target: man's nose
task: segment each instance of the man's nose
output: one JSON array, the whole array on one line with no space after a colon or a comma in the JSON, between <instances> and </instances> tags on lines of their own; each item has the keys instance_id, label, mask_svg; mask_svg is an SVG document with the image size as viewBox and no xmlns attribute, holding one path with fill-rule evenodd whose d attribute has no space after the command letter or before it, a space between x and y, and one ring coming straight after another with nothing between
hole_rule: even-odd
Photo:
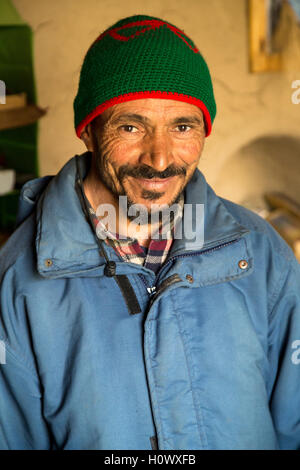
<instances>
[{"instance_id":1,"label":"man's nose","mask_svg":"<svg viewBox=\"0 0 300 470\"><path fill-rule=\"evenodd\" d=\"M167 132L154 132L146 138L144 142L144 147L140 159L140 163L150 166L156 170L161 172L168 168L173 161L172 145L170 137Z\"/></svg>"}]
</instances>

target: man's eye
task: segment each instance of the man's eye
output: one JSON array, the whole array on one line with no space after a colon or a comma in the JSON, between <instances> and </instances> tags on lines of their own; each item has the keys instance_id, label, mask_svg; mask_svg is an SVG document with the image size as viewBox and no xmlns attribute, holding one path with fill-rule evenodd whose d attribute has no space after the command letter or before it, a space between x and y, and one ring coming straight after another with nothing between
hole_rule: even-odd
<instances>
[{"instance_id":1,"label":"man's eye","mask_svg":"<svg viewBox=\"0 0 300 470\"><path fill-rule=\"evenodd\" d=\"M138 130L135 126L129 125L122 125L120 129L124 131L129 133L133 133L138 132Z\"/></svg>"},{"instance_id":2,"label":"man's eye","mask_svg":"<svg viewBox=\"0 0 300 470\"><path fill-rule=\"evenodd\" d=\"M190 126L182 124L183 125L179 125L175 128L177 129L182 133L189 131L191 128Z\"/></svg>"}]
</instances>

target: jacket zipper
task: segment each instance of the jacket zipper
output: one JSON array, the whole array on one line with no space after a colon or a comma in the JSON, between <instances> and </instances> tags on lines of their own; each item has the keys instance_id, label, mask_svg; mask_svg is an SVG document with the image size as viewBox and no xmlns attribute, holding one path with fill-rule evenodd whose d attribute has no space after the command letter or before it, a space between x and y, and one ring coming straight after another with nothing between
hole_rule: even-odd
<instances>
[{"instance_id":1,"label":"jacket zipper","mask_svg":"<svg viewBox=\"0 0 300 470\"><path fill-rule=\"evenodd\" d=\"M160 284L159 289L154 292L150 299L149 308L151 307L153 303L157 298L160 295L169 287L174 284L179 282L182 281L182 280L178 274L173 274L167 278Z\"/></svg>"},{"instance_id":2,"label":"jacket zipper","mask_svg":"<svg viewBox=\"0 0 300 470\"><path fill-rule=\"evenodd\" d=\"M178 274L174 274L169 277L162 282L159 286L155 285L150 287L147 283L143 274L139 274L142 280L151 299L149 309L153 303L161 293L165 291L169 286L182 280ZM194 252L187 253L175 256L171 258L165 263L163 265L159 270L156 276L155 280L155 284L157 284L159 278L162 272L168 264L172 263L176 259L182 258L186 257L197 256L211 252L219 249L234 243L240 239L238 238L233 240L232 240L211 248L202 251Z\"/></svg>"},{"instance_id":3,"label":"jacket zipper","mask_svg":"<svg viewBox=\"0 0 300 470\"><path fill-rule=\"evenodd\" d=\"M155 300L168 288L172 285L181 281L183 281L178 274L174 274L165 279L157 288L156 285L150 287L147 283L144 275L140 273L139 275L142 280L150 297L150 301L147 310L147 315ZM197 256L206 253L214 251L223 247L237 242L240 239L238 238L228 242L224 243L206 250L196 252L192 252L179 255L173 257L168 260L159 270L157 274L155 279L155 283L157 283L160 276L165 267L176 259L191 256ZM155 423L154 415L152 411L153 421ZM160 447L157 445L157 450ZM151 445L152 443L151 439L150 437ZM151 410L153 409L151 405ZM157 436L157 431L155 435ZM157 443L157 437L156 441Z\"/></svg>"}]
</instances>

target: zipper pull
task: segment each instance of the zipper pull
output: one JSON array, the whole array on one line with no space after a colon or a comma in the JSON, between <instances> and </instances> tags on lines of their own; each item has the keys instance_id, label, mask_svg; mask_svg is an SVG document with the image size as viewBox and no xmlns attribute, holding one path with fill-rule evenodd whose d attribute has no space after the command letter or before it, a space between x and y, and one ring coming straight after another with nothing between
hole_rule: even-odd
<instances>
[{"instance_id":1,"label":"zipper pull","mask_svg":"<svg viewBox=\"0 0 300 470\"><path fill-rule=\"evenodd\" d=\"M153 287L147 287L147 291L151 297L152 296L156 293L156 286L151 286Z\"/></svg>"}]
</instances>

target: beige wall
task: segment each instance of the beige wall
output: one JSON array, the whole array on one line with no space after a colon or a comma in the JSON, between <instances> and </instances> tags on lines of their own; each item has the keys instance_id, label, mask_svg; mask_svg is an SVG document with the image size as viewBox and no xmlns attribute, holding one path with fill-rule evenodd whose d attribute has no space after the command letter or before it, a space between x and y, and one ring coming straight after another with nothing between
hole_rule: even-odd
<instances>
[{"instance_id":1,"label":"beige wall","mask_svg":"<svg viewBox=\"0 0 300 470\"><path fill-rule=\"evenodd\" d=\"M212 133L206 142L206 146L199 166L215 189L222 194L222 182L219 177L224 171L224 166L242 147L258 137L277 135L298 136L300 127L300 105L292 104L291 98L292 90L291 85L294 80L300 80L300 34L289 17L284 34L285 52L285 71L280 73L249 74L248 66L247 0L190 0L186 2L179 0L69 0L12 0L22 17L31 25L35 34L34 53L39 105L49 107L47 116L40 121L39 152L40 175L56 173L63 164L76 153L82 153L85 149L74 133L72 104L76 93L81 63L88 47L101 31L122 17L138 13L142 13L161 17L174 23L192 37L208 62L213 80L218 110ZM226 198L230 194L227 181Z\"/></svg>"}]
</instances>

